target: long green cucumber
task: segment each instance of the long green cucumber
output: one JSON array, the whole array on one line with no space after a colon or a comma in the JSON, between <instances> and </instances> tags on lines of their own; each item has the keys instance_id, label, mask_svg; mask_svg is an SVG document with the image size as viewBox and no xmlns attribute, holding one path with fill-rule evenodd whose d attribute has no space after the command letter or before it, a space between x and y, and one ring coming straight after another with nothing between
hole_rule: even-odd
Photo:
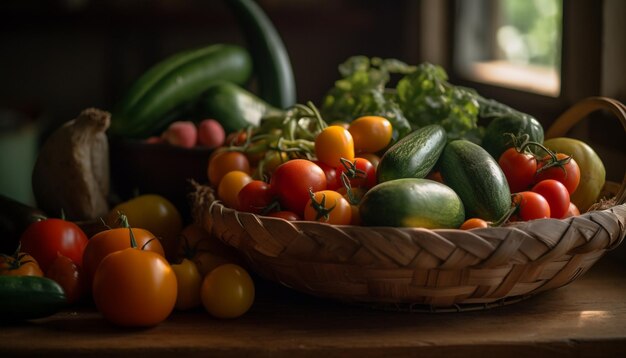
<instances>
[{"instance_id":1,"label":"long green cucumber","mask_svg":"<svg viewBox=\"0 0 626 358\"><path fill-rule=\"evenodd\" d=\"M46 277L30 276L0 276L0 320L5 321L27 320L46 317L56 313L67 305L67 301L66 296L61 286L54 281Z\"/></svg>"},{"instance_id":2,"label":"long green cucumber","mask_svg":"<svg viewBox=\"0 0 626 358\"><path fill-rule=\"evenodd\" d=\"M359 211L362 222L369 226L420 227L431 229L444 228L458 228L464 221L464 209L462 201L457 194L449 187L433 180L416 178L402 178L388 181L378 184L366 192L359 205Z\"/></svg>"},{"instance_id":3,"label":"long green cucumber","mask_svg":"<svg viewBox=\"0 0 626 358\"><path fill-rule=\"evenodd\" d=\"M422 127L408 134L388 149L383 155L377 168L377 179L379 183L390 180L402 178L424 178L433 169L447 142L446 130L440 125L434 124Z\"/></svg>"},{"instance_id":4,"label":"long green cucumber","mask_svg":"<svg viewBox=\"0 0 626 358\"><path fill-rule=\"evenodd\" d=\"M258 82L259 96L272 105L281 109L289 107L296 103L296 85L288 53L282 40L276 29L267 15L259 5L252 0L226 0L227 5L231 8L242 30L251 53Z\"/></svg>"},{"instance_id":5,"label":"long green cucumber","mask_svg":"<svg viewBox=\"0 0 626 358\"><path fill-rule=\"evenodd\" d=\"M484 149L478 145L467 140L454 140L446 145L440 158L438 165L444 183L452 188L459 196L464 203L466 217L478 217L490 221L496 221L504 216L511 207L511 200L509 187L506 178L495 159Z\"/></svg>"},{"instance_id":6,"label":"long green cucumber","mask_svg":"<svg viewBox=\"0 0 626 358\"><path fill-rule=\"evenodd\" d=\"M137 85L132 86L131 90L113 115L109 133L114 136L129 137L147 137L164 128L172 118L168 114L183 106L195 101L203 92L219 81L231 81L238 84L243 84L250 78L252 71L252 61L246 49L234 45L216 44L192 54L174 56L165 60L165 64L156 65L160 70L150 70L137 81Z\"/></svg>"}]
</instances>

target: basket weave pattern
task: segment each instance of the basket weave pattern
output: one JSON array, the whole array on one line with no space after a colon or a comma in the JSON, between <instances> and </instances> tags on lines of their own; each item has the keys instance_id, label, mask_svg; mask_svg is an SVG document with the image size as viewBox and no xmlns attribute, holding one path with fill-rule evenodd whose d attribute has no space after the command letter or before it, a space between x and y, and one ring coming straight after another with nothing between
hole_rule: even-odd
<instances>
[{"instance_id":1,"label":"basket weave pattern","mask_svg":"<svg viewBox=\"0 0 626 358\"><path fill-rule=\"evenodd\" d=\"M626 234L626 208L623 182L616 198L617 205L605 210L593 211L563 220L547 219L516 223L501 227L469 230L343 226L303 221L291 222L278 218L259 216L227 208L216 200L205 207L215 236L239 251L252 269L263 277L308 294L344 301L377 304L398 304L425 305L429 307L447 307L513 301L544 291L566 285L584 273L609 250L620 244ZM559 130L552 130L552 136L558 136L570 127L562 123L572 116L577 120L594 109L605 108L609 102L616 106L618 117L626 127L626 111L621 104L593 98L591 106L587 101L581 104L582 111L571 111L555 122Z\"/></svg>"}]
</instances>

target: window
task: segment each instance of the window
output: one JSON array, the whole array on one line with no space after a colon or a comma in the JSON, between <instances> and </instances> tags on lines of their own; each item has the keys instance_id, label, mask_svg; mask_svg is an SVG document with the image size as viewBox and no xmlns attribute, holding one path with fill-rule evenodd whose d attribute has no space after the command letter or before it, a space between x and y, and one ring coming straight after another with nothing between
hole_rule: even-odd
<instances>
[{"instance_id":1,"label":"window","mask_svg":"<svg viewBox=\"0 0 626 358\"><path fill-rule=\"evenodd\" d=\"M455 2L457 25L454 30L454 61L453 65L460 75L471 80L527 91L554 97L559 96L561 81L560 77L562 18L562 0L467 0Z\"/></svg>"}]
</instances>

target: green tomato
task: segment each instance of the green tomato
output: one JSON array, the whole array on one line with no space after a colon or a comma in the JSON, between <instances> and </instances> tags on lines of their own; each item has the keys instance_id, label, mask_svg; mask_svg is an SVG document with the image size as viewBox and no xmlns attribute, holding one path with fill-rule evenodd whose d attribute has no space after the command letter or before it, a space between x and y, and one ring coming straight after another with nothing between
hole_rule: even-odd
<instances>
[{"instance_id":1,"label":"green tomato","mask_svg":"<svg viewBox=\"0 0 626 358\"><path fill-rule=\"evenodd\" d=\"M551 138L544 141L544 145L552 151L563 153L572 156L580 167L580 181L577 189L571 195L570 200L579 208L580 212L585 212L594 203L599 199L600 192L604 186L606 173L605 168L602 161L595 151L590 146L584 142L573 138L557 137L559 138Z\"/></svg>"}]
</instances>

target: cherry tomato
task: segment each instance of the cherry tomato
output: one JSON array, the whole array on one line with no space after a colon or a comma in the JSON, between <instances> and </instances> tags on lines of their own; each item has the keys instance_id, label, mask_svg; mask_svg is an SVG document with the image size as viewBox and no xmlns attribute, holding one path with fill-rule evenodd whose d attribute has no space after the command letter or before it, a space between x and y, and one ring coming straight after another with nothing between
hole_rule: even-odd
<instances>
[{"instance_id":1,"label":"cherry tomato","mask_svg":"<svg viewBox=\"0 0 626 358\"><path fill-rule=\"evenodd\" d=\"M201 296L202 302L206 310L213 316L219 318L235 318L240 316L247 312L253 304L255 295L255 290L254 283L247 271L240 266L233 264L226 264L218 267L205 276L201 289Z\"/></svg>"},{"instance_id":2,"label":"cherry tomato","mask_svg":"<svg viewBox=\"0 0 626 358\"><path fill-rule=\"evenodd\" d=\"M16 252L13 256L5 255L0 255L0 275L15 276L42 276L44 275L36 260L30 255L24 252Z\"/></svg>"},{"instance_id":3,"label":"cherry tomato","mask_svg":"<svg viewBox=\"0 0 626 358\"><path fill-rule=\"evenodd\" d=\"M201 300L200 291L203 277L200 273L196 265L193 261L184 258L180 263L170 265L176 276L177 286L177 294L175 308L179 310L186 310L201 306Z\"/></svg>"},{"instance_id":4,"label":"cherry tomato","mask_svg":"<svg viewBox=\"0 0 626 358\"><path fill-rule=\"evenodd\" d=\"M347 177L351 186L355 188L359 187L367 189L372 188L377 182L376 175L376 171L373 165L366 159L358 157L352 162L346 161L342 161L342 165L336 168L337 176L340 181L342 186L344 186L342 179L344 172Z\"/></svg>"},{"instance_id":5,"label":"cherry tomato","mask_svg":"<svg viewBox=\"0 0 626 358\"><path fill-rule=\"evenodd\" d=\"M329 126L320 132L315 139L315 153L318 160L332 167L337 167L341 165L340 159L343 158L350 161L354 161L354 142L352 136L348 130L340 126Z\"/></svg>"},{"instance_id":6,"label":"cherry tomato","mask_svg":"<svg viewBox=\"0 0 626 358\"><path fill-rule=\"evenodd\" d=\"M238 205L237 210L259 214L271 205L274 199L273 191L268 183L260 180L253 180L247 184L239 191L238 198Z\"/></svg>"},{"instance_id":7,"label":"cherry tomato","mask_svg":"<svg viewBox=\"0 0 626 358\"><path fill-rule=\"evenodd\" d=\"M309 190L316 191L325 190L327 185L325 172L319 166L309 160L301 159L293 159L279 166L274 173L270 180L270 186L279 199L282 208L293 212L302 217L306 204L309 199Z\"/></svg>"},{"instance_id":8,"label":"cherry tomato","mask_svg":"<svg viewBox=\"0 0 626 358\"><path fill-rule=\"evenodd\" d=\"M74 223L60 219L51 218L36 222L28 226L21 236L21 250L31 255L38 263L41 269L45 272L59 254L69 258L78 265L82 265L83 259L83 252L88 240L86 235L82 229Z\"/></svg>"},{"instance_id":9,"label":"cherry tomato","mask_svg":"<svg viewBox=\"0 0 626 358\"><path fill-rule=\"evenodd\" d=\"M304 213L304 220L325 222L327 223L339 225L347 225L351 223L352 217L352 209L349 202L338 192L329 190L324 190L313 193L312 197L307 203Z\"/></svg>"},{"instance_id":10,"label":"cherry tomato","mask_svg":"<svg viewBox=\"0 0 626 358\"><path fill-rule=\"evenodd\" d=\"M131 227L145 229L157 237L160 241L167 258L174 258L178 244L178 236L182 228L183 224L182 216L174 204L164 197L160 195L152 194L143 194L117 205L111 210L107 216L106 221L109 227L119 227L119 213L122 212L126 217Z\"/></svg>"},{"instance_id":11,"label":"cherry tomato","mask_svg":"<svg viewBox=\"0 0 626 358\"><path fill-rule=\"evenodd\" d=\"M535 179L535 182L539 182L546 179L554 179L564 184L570 194L574 193L578 186L580 179L580 169L576 161L571 157L563 153L556 153L557 159L565 162L561 165L542 170L542 168L550 163L551 156L545 156L538 165L538 172Z\"/></svg>"},{"instance_id":12,"label":"cherry tomato","mask_svg":"<svg viewBox=\"0 0 626 358\"><path fill-rule=\"evenodd\" d=\"M86 283L83 269L66 256L59 255L49 267L45 274L45 276L57 282L63 289L65 293L67 301L71 304L76 302L87 295L88 291L88 284Z\"/></svg>"},{"instance_id":13,"label":"cherry tomato","mask_svg":"<svg viewBox=\"0 0 626 358\"><path fill-rule=\"evenodd\" d=\"M97 308L106 320L121 326L154 326L166 319L174 309L177 295L177 280L174 272L169 264L163 256L154 252L140 249L129 244L130 247L113 253L105 257L98 267L93 280L93 297ZM120 236L126 240L125 236Z\"/></svg>"},{"instance_id":14,"label":"cherry tomato","mask_svg":"<svg viewBox=\"0 0 626 358\"><path fill-rule=\"evenodd\" d=\"M364 116L356 119L351 122L348 129L352 136L354 141L354 148L356 153L375 153L387 147L392 137L392 125L386 118L378 116Z\"/></svg>"},{"instance_id":15,"label":"cherry tomato","mask_svg":"<svg viewBox=\"0 0 626 358\"><path fill-rule=\"evenodd\" d=\"M464 221L464 222L460 227L459 229L464 230L468 230L476 228L485 228L489 227L489 223L486 221L480 218L471 218Z\"/></svg>"},{"instance_id":16,"label":"cherry tomato","mask_svg":"<svg viewBox=\"0 0 626 358\"><path fill-rule=\"evenodd\" d=\"M548 201L550 208L550 217L560 219L567 213L570 203L570 195L565 185L558 181L551 179L545 179L534 185L531 191L535 192L543 196Z\"/></svg>"},{"instance_id":17,"label":"cherry tomato","mask_svg":"<svg viewBox=\"0 0 626 358\"><path fill-rule=\"evenodd\" d=\"M288 221L297 221L302 219L299 216L292 212L283 210L284 211L280 211L269 213L266 215L272 217L281 218Z\"/></svg>"},{"instance_id":18,"label":"cherry tomato","mask_svg":"<svg viewBox=\"0 0 626 358\"><path fill-rule=\"evenodd\" d=\"M509 187L511 193L515 193L527 190L531 187L535 180L535 176L537 169L537 162L533 154L518 151L515 147L511 147L502 153L498 161L499 165L506 177Z\"/></svg>"},{"instance_id":19,"label":"cherry tomato","mask_svg":"<svg viewBox=\"0 0 626 358\"><path fill-rule=\"evenodd\" d=\"M240 152L230 151L222 151L210 157L207 171L208 179L213 187L217 188L223 176L232 171L241 171L246 173L250 173L250 164L246 155Z\"/></svg>"},{"instance_id":20,"label":"cherry tomato","mask_svg":"<svg viewBox=\"0 0 626 358\"><path fill-rule=\"evenodd\" d=\"M548 202L544 197L537 193L530 191L525 191L514 194L513 199L514 203L518 205L517 214L516 214L519 219L523 221L546 218L550 218L550 207Z\"/></svg>"},{"instance_id":21,"label":"cherry tomato","mask_svg":"<svg viewBox=\"0 0 626 358\"><path fill-rule=\"evenodd\" d=\"M83 266L88 282L92 282L95 273L102 260L110 254L130 247L130 233L129 228L120 227L99 232L92 237L85 248ZM165 255L163 248L160 242L150 231L138 228L132 228L133 235L139 248L142 248L147 251L152 251L164 257Z\"/></svg>"},{"instance_id":22,"label":"cherry tomato","mask_svg":"<svg viewBox=\"0 0 626 358\"><path fill-rule=\"evenodd\" d=\"M336 168L330 166L318 160L312 161L319 166L324 172L326 176L327 185L326 189L331 190L335 190L343 186L339 178Z\"/></svg>"},{"instance_id":23,"label":"cherry tomato","mask_svg":"<svg viewBox=\"0 0 626 358\"><path fill-rule=\"evenodd\" d=\"M223 177L218 186L217 195L220 200L222 200L225 205L236 210L239 206L238 201L238 196L243 187L244 187L254 179L246 172L236 170L229 172L225 175Z\"/></svg>"},{"instance_id":24,"label":"cherry tomato","mask_svg":"<svg viewBox=\"0 0 626 358\"><path fill-rule=\"evenodd\" d=\"M568 210L566 213L563 217L564 218L572 217L573 216L577 216L581 214L580 211L576 205L572 202L570 202L568 209Z\"/></svg>"},{"instance_id":25,"label":"cherry tomato","mask_svg":"<svg viewBox=\"0 0 626 358\"><path fill-rule=\"evenodd\" d=\"M360 153L358 156L358 157L366 159L373 165L375 169L377 168L380 161L380 156L376 155L378 154L370 153Z\"/></svg>"}]
</instances>

